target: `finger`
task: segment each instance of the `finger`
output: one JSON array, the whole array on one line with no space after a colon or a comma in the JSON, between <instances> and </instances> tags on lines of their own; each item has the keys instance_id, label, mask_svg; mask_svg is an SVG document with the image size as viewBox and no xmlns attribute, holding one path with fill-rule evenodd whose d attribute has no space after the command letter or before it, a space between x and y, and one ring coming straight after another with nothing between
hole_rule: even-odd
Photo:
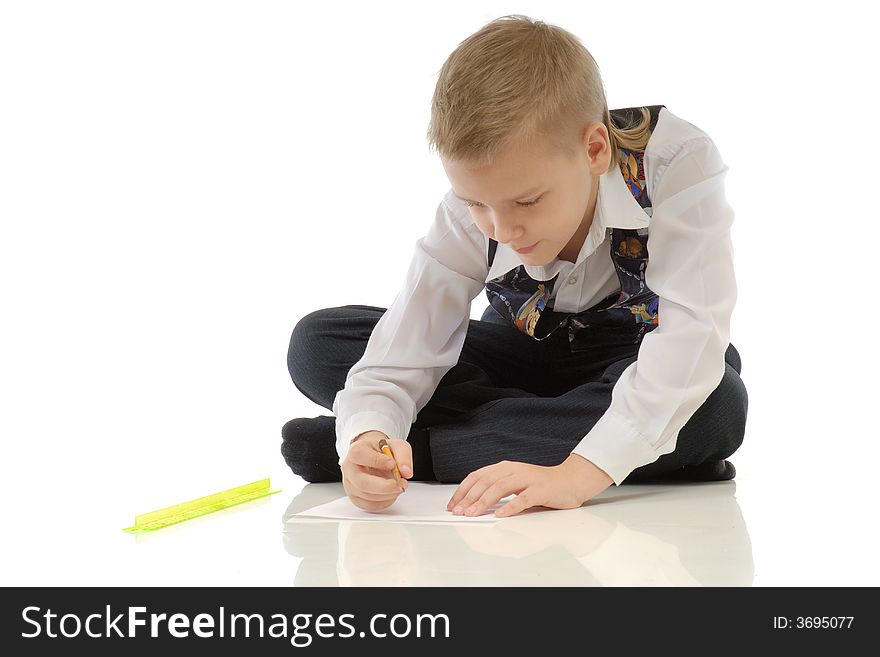
<instances>
[{"instance_id":1,"label":"finger","mask_svg":"<svg viewBox=\"0 0 880 657\"><path fill-rule=\"evenodd\" d=\"M377 492L361 489L356 483L349 481L345 492L350 496L357 496L372 501L378 502L392 500L396 499L400 495L401 491L397 487L392 493Z\"/></svg>"},{"instance_id":2,"label":"finger","mask_svg":"<svg viewBox=\"0 0 880 657\"><path fill-rule=\"evenodd\" d=\"M357 490L366 493L373 495L388 495L401 493L396 481L392 478L385 476L377 476L364 471L360 471L352 474L351 478L352 482Z\"/></svg>"},{"instance_id":3,"label":"finger","mask_svg":"<svg viewBox=\"0 0 880 657\"><path fill-rule=\"evenodd\" d=\"M457 503L453 508L453 514L461 514L471 507L482 498L486 491L504 476L497 471L484 472L481 477L475 481L468 491Z\"/></svg>"},{"instance_id":4,"label":"finger","mask_svg":"<svg viewBox=\"0 0 880 657\"><path fill-rule=\"evenodd\" d=\"M401 492L400 487L395 485L391 487L392 491L388 492L387 484L379 486L378 481L391 481L395 483L390 471L373 469L353 464L347 460L342 467L343 483L347 493L351 495L352 491L356 494L362 493L367 494L376 499L385 499L391 496L395 497ZM404 479L404 491L407 483Z\"/></svg>"},{"instance_id":5,"label":"finger","mask_svg":"<svg viewBox=\"0 0 880 657\"><path fill-rule=\"evenodd\" d=\"M388 442L398 466L398 470L401 476L405 478L411 477L414 471L413 469L412 448L407 440L393 439Z\"/></svg>"},{"instance_id":6,"label":"finger","mask_svg":"<svg viewBox=\"0 0 880 657\"><path fill-rule=\"evenodd\" d=\"M397 483L392 471L379 470L371 468L365 468L364 470L368 473L381 478L388 478ZM409 481L405 478L401 477L400 483L405 491ZM397 488L397 492L402 492L398 486Z\"/></svg>"},{"instance_id":7,"label":"finger","mask_svg":"<svg viewBox=\"0 0 880 657\"><path fill-rule=\"evenodd\" d=\"M360 466L362 472L378 477L383 478L390 478L393 476L389 470L373 468L366 467Z\"/></svg>"},{"instance_id":8,"label":"finger","mask_svg":"<svg viewBox=\"0 0 880 657\"><path fill-rule=\"evenodd\" d=\"M540 504L532 501L531 489L527 489L517 495L512 499L497 509L495 512L496 517L509 517Z\"/></svg>"},{"instance_id":9,"label":"finger","mask_svg":"<svg viewBox=\"0 0 880 657\"><path fill-rule=\"evenodd\" d=\"M400 489L396 488L394 493L388 494L375 494L355 488L353 491L354 495L373 502L384 502L396 500L401 493Z\"/></svg>"},{"instance_id":10,"label":"finger","mask_svg":"<svg viewBox=\"0 0 880 657\"><path fill-rule=\"evenodd\" d=\"M358 465L353 463L343 464L341 469L346 476L350 478L356 473L366 473L381 478L393 478L392 471L381 468L376 468Z\"/></svg>"},{"instance_id":11,"label":"finger","mask_svg":"<svg viewBox=\"0 0 880 657\"><path fill-rule=\"evenodd\" d=\"M472 485L481 477L484 472L485 468L481 468L472 472L464 478L454 492L447 505L447 510L452 510L458 505L460 501L469 491Z\"/></svg>"},{"instance_id":12,"label":"finger","mask_svg":"<svg viewBox=\"0 0 880 657\"><path fill-rule=\"evenodd\" d=\"M393 467L394 460L383 453L374 446L368 443L364 443L360 448L356 449L352 447L349 453L350 459L357 465L369 468L386 471L390 471Z\"/></svg>"},{"instance_id":13,"label":"finger","mask_svg":"<svg viewBox=\"0 0 880 657\"><path fill-rule=\"evenodd\" d=\"M509 461L500 461L500 462L479 468L468 475L454 492L452 497L447 505L447 510L454 510L455 507L463 504L462 499L467 495L474 483L489 474L494 474L496 480L498 476L511 474L511 466L516 464L513 464Z\"/></svg>"},{"instance_id":14,"label":"finger","mask_svg":"<svg viewBox=\"0 0 880 657\"><path fill-rule=\"evenodd\" d=\"M384 497L374 496L363 492L357 489L350 481L343 479L342 486L345 490L345 494L360 508L365 508L370 505L375 505L377 509L379 505L391 505L398 496L390 496ZM365 503L360 505L357 500L361 500Z\"/></svg>"},{"instance_id":15,"label":"finger","mask_svg":"<svg viewBox=\"0 0 880 657\"><path fill-rule=\"evenodd\" d=\"M351 499L354 504L359 507L370 512L375 512L383 510L391 506L396 498L383 501L375 501L356 496L351 497Z\"/></svg>"},{"instance_id":16,"label":"finger","mask_svg":"<svg viewBox=\"0 0 880 657\"><path fill-rule=\"evenodd\" d=\"M495 506L500 499L522 488L520 481L515 475L508 475L494 482L486 488L482 495L463 511L466 516L474 516L481 515L487 510Z\"/></svg>"}]
</instances>

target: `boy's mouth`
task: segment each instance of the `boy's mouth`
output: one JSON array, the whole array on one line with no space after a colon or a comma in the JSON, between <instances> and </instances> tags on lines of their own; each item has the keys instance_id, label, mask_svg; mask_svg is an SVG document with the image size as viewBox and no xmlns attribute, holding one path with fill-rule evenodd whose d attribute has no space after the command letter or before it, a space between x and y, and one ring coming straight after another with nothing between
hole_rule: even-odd
<instances>
[{"instance_id":1,"label":"boy's mouth","mask_svg":"<svg viewBox=\"0 0 880 657\"><path fill-rule=\"evenodd\" d=\"M531 252L534 250L538 243L534 243L533 245L519 249L515 249L516 252L522 254L526 254Z\"/></svg>"}]
</instances>

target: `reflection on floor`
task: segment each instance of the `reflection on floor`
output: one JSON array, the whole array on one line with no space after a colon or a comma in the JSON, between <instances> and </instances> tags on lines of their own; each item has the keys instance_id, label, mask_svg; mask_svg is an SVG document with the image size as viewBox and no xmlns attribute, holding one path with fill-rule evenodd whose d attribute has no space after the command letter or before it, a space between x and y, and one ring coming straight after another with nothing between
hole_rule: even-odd
<instances>
[{"instance_id":1,"label":"reflection on floor","mask_svg":"<svg viewBox=\"0 0 880 657\"><path fill-rule=\"evenodd\" d=\"M736 481L699 483L612 486L580 508L571 510L534 510L490 524L427 524L297 518L290 515L344 495L341 484L308 484L291 501L284 516L283 544L288 553L302 559L293 584L302 586L751 586L755 577L750 539L735 495Z\"/></svg>"}]
</instances>

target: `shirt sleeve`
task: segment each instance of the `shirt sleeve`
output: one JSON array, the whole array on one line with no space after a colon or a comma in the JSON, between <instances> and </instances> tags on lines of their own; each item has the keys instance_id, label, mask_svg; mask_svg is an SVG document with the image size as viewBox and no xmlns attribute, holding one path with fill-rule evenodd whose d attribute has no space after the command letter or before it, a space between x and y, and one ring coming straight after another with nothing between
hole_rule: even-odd
<instances>
[{"instance_id":1,"label":"shirt sleeve","mask_svg":"<svg viewBox=\"0 0 880 657\"><path fill-rule=\"evenodd\" d=\"M684 143L658 174L659 180L653 192L653 211L649 227L649 259L646 271L646 284L659 296L658 327L644 335L636 361L625 369L612 390L612 401L606 412L573 451L605 471L618 486L635 468L654 462L662 455L674 451L679 431L719 384L725 371L725 352L729 344L730 320L737 296L730 228L735 215L725 196L723 182L728 170L710 137L700 137Z\"/></svg>"},{"instance_id":2,"label":"shirt sleeve","mask_svg":"<svg viewBox=\"0 0 880 657\"><path fill-rule=\"evenodd\" d=\"M438 206L435 218L426 235L417 240L403 286L373 329L363 356L349 370L344 387L335 397L332 409L336 418L336 445L340 464L345 460L352 438L368 430L379 430L391 438L406 439L419 411L427 404L444 375L457 364L467 334L471 303L484 287L488 269L486 258L487 241L467 213L456 212L448 203L448 195Z\"/></svg>"}]
</instances>

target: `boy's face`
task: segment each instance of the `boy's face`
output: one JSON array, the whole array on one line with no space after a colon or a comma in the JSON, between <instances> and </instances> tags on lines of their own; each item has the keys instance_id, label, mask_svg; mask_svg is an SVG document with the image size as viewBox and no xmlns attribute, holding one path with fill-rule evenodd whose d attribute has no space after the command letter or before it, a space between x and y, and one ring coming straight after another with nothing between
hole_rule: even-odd
<instances>
[{"instance_id":1,"label":"boy's face","mask_svg":"<svg viewBox=\"0 0 880 657\"><path fill-rule=\"evenodd\" d=\"M610 141L604 123L592 123L584 128L579 149L574 157L547 153L536 147L528 148L515 144L500 154L491 166L475 167L463 162L453 162L440 158L455 195L467 202L476 225L487 236L516 250L536 245L529 253L517 252L523 263L534 265L545 265L557 258L575 261L591 225L598 195L598 178L607 171L611 161Z\"/></svg>"}]
</instances>

